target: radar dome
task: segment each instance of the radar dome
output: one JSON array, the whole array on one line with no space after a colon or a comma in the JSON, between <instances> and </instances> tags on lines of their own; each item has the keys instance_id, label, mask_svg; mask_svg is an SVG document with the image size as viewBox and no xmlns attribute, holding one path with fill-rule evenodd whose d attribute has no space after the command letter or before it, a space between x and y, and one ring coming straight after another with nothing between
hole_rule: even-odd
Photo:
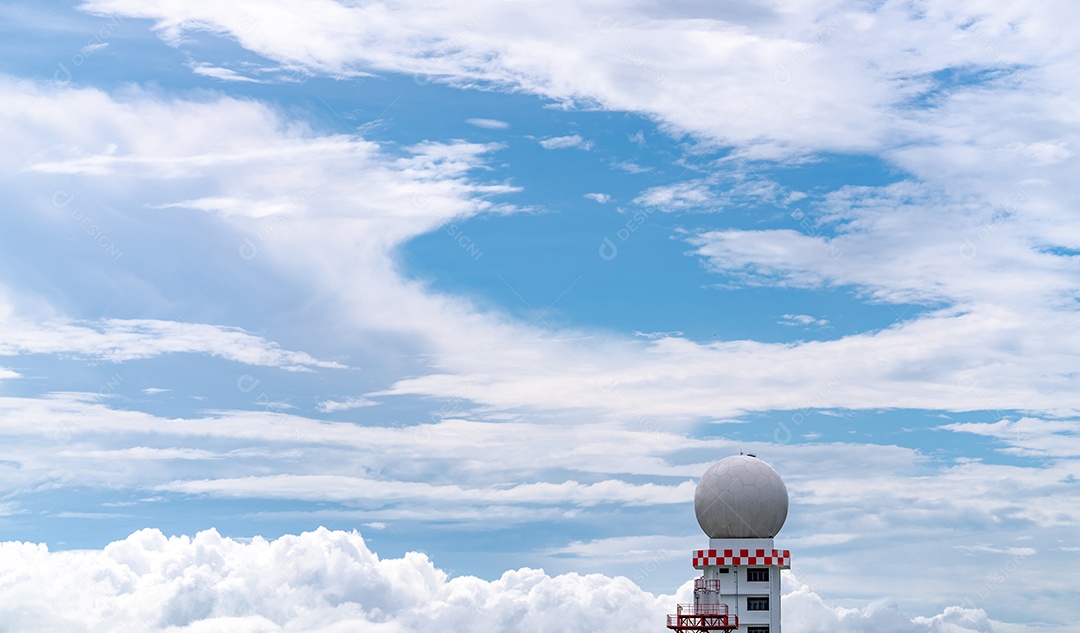
<instances>
[{"instance_id":1,"label":"radar dome","mask_svg":"<svg viewBox=\"0 0 1080 633\"><path fill-rule=\"evenodd\" d=\"M700 526L709 538L772 538L778 533L786 520L788 509L788 496L785 484L773 468L763 461L751 455L739 455L725 458L712 465L699 480L695 493L695 512Z\"/></svg>"}]
</instances>

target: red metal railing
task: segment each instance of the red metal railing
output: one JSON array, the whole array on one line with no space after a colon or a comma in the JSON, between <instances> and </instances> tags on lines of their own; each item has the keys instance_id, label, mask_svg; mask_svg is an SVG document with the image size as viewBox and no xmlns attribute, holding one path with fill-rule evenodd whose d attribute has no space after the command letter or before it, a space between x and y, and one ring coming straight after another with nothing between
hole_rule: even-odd
<instances>
[{"instance_id":1,"label":"red metal railing","mask_svg":"<svg viewBox=\"0 0 1080 633\"><path fill-rule=\"evenodd\" d=\"M728 605L719 603L717 604L681 604L677 605L677 615L728 615Z\"/></svg>"},{"instance_id":2,"label":"red metal railing","mask_svg":"<svg viewBox=\"0 0 1080 633\"><path fill-rule=\"evenodd\" d=\"M677 631L691 631L695 632L718 631L729 631L738 628L738 616L728 614L728 608L726 604L682 604L677 607L677 614L668 615L667 622L667 628Z\"/></svg>"}]
</instances>

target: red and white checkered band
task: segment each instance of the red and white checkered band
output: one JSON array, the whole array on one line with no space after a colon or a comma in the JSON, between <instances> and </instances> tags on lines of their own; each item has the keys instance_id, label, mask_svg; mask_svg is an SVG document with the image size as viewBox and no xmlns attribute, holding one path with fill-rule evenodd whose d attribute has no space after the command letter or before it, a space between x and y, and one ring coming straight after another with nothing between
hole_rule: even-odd
<instances>
[{"instance_id":1,"label":"red and white checkered band","mask_svg":"<svg viewBox=\"0 0 1080 633\"><path fill-rule=\"evenodd\" d=\"M745 549L737 550L726 549L724 550L695 550L693 557L693 567L698 569L708 566L728 566L743 565L778 566L782 568L790 568L790 550L766 550L762 549L750 550Z\"/></svg>"}]
</instances>

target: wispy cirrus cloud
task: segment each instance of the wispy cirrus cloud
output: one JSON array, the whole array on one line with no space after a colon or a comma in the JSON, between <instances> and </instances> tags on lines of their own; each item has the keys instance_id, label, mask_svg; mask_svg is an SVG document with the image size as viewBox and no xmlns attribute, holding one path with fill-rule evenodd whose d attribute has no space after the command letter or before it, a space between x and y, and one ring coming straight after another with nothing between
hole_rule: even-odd
<instances>
[{"instance_id":1,"label":"wispy cirrus cloud","mask_svg":"<svg viewBox=\"0 0 1080 633\"><path fill-rule=\"evenodd\" d=\"M380 402L361 397L351 397L343 400L328 400L320 401L317 405L318 410L325 413L331 413L341 411L346 411L365 407L378 406Z\"/></svg>"},{"instance_id":2,"label":"wispy cirrus cloud","mask_svg":"<svg viewBox=\"0 0 1080 633\"><path fill-rule=\"evenodd\" d=\"M191 64L190 66L193 72L197 74L225 81L241 82L260 83L266 83L262 80L250 77L241 74L231 69L215 66L203 63L201 64Z\"/></svg>"},{"instance_id":3,"label":"wispy cirrus cloud","mask_svg":"<svg viewBox=\"0 0 1080 633\"><path fill-rule=\"evenodd\" d=\"M203 324L192 324L172 321L108 319L96 322L58 321L41 323L12 318L0 322L0 356L16 356L30 354L60 354L116 362L150 358L164 354L201 353L249 365L278 367L290 371L309 371L319 368L341 369L346 366L336 362L319 360L303 352L284 350L274 343L235 328Z\"/></svg>"},{"instance_id":4,"label":"wispy cirrus cloud","mask_svg":"<svg viewBox=\"0 0 1080 633\"><path fill-rule=\"evenodd\" d=\"M511 125L507 122L502 120L489 118L470 118L465 120L467 124L486 129L499 130L508 129Z\"/></svg>"}]
</instances>

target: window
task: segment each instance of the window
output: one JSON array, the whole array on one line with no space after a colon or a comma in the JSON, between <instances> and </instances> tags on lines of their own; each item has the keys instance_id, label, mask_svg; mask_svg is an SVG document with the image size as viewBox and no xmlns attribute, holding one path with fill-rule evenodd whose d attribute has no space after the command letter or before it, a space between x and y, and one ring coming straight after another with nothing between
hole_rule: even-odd
<instances>
[{"instance_id":1,"label":"window","mask_svg":"<svg viewBox=\"0 0 1080 633\"><path fill-rule=\"evenodd\" d=\"M769 596L762 596L760 597L747 597L747 611L769 611Z\"/></svg>"},{"instance_id":2,"label":"window","mask_svg":"<svg viewBox=\"0 0 1080 633\"><path fill-rule=\"evenodd\" d=\"M729 568L720 568L718 571L718 573L723 574L727 574L731 571L730 570Z\"/></svg>"},{"instance_id":3,"label":"window","mask_svg":"<svg viewBox=\"0 0 1080 633\"><path fill-rule=\"evenodd\" d=\"M758 626L747 626L747 633L769 633L769 625L760 625Z\"/></svg>"},{"instance_id":4,"label":"window","mask_svg":"<svg viewBox=\"0 0 1080 633\"><path fill-rule=\"evenodd\" d=\"M752 582L769 582L769 568L749 568L747 571L747 581Z\"/></svg>"}]
</instances>

